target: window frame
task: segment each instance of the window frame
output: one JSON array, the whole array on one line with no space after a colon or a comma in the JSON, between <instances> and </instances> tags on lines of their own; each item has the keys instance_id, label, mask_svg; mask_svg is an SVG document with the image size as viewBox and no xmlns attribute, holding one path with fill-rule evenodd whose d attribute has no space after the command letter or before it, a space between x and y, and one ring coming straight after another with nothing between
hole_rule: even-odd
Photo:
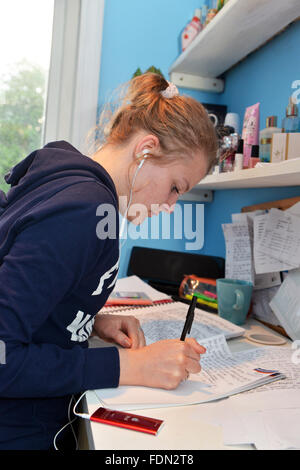
<instances>
[{"instance_id":1,"label":"window frame","mask_svg":"<svg viewBox=\"0 0 300 470\"><path fill-rule=\"evenodd\" d=\"M48 79L45 109L45 120L42 138L42 144L58 140L66 140L80 151L85 152L87 135L96 126L100 75L102 39L105 0L55 0L54 6L53 29L50 65Z\"/></svg>"}]
</instances>

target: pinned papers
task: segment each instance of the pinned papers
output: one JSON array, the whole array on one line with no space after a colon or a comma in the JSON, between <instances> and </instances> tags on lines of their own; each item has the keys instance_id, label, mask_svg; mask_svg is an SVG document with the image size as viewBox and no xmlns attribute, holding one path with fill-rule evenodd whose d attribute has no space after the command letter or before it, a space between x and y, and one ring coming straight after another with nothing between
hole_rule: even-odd
<instances>
[{"instance_id":1,"label":"pinned papers","mask_svg":"<svg viewBox=\"0 0 300 470\"><path fill-rule=\"evenodd\" d=\"M225 274L227 278L247 280L254 283L252 312L255 317L270 324L283 327L289 336L293 339L300 339L300 270L297 270L300 266L300 202L285 211L273 208L269 211L256 211L239 214L232 214L233 223L222 225L226 246L226 265ZM283 286L281 276L286 277Z\"/></svg>"},{"instance_id":2,"label":"pinned papers","mask_svg":"<svg viewBox=\"0 0 300 470\"><path fill-rule=\"evenodd\" d=\"M264 270L268 272L273 269L272 262L277 261L279 267L282 266L284 267L278 270L287 270L299 267L300 265L300 217L299 217L278 209L271 209L267 215L261 216L259 223L263 225L255 224L259 231L256 235L256 251L262 253L265 255L264 259L267 260L269 256L271 262L269 266L267 261ZM256 268L256 272L261 271L261 263L258 262Z\"/></svg>"},{"instance_id":3,"label":"pinned papers","mask_svg":"<svg viewBox=\"0 0 300 470\"><path fill-rule=\"evenodd\" d=\"M254 280L254 274L252 256L252 252L250 235L248 225L244 223L235 223L231 224L222 224L226 245L226 257L225 274L226 278L237 279L253 282Z\"/></svg>"},{"instance_id":4,"label":"pinned papers","mask_svg":"<svg viewBox=\"0 0 300 470\"><path fill-rule=\"evenodd\" d=\"M226 246L226 277L254 281L254 287L263 289L280 285L281 282L279 272L288 271L300 267L300 205L296 205L286 211L272 208L269 212L259 211L232 215L233 223L222 225Z\"/></svg>"}]
</instances>

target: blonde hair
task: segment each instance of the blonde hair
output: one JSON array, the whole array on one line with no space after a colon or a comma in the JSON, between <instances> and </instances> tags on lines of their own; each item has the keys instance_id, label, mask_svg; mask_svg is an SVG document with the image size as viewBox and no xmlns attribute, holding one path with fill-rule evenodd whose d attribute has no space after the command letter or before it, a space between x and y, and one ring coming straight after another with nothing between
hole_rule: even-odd
<instances>
[{"instance_id":1,"label":"blonde hair","mask_svg":"<svg viewBox=\"0 0 300 470\"><path fill-rule=\"evenodd\" d=\"M143 130L156 136L159 141L162 155L158 156L160 164L165 164L173 160L186 157L191 152L202 150L207 160L207 172L216 161L217 145L217 137L212 123L205 108L196 100L188 96L178 95L166 99L161 93L170 85L161 75L153 73L146 73L132 79L126 87L125 92L121 100L121 104L116 110L106 107L101 114L96 131L97 135L96 142L96 150L106 144L113 144L118 145L126 143L137 131Z\"/></svg>"}]
</instances>

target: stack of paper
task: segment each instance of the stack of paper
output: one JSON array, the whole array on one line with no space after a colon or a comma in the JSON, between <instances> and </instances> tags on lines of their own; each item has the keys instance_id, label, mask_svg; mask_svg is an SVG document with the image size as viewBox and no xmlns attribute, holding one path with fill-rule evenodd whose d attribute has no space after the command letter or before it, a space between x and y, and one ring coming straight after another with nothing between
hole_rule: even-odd
<instances>
[{"instance_id":1,"label":"stack of paper","mask_svg":"<svg viewBox=\"0 0 300 470\"><path fill-rule=\"evenodd\" d=\"M97 394L104 406L120 409L141 409L184 405L208 402L222 398L284 378L284 376L274 364L269 356L268 348L257 348L232 354L229 349L224 336L220 335L200 342L208 349L201 359L202 371L198 374L191 375L189 380L179 385L177 389L171 391L145 387L139 387L121 386L116 389L96 390Z\"/></svg>"},{"instance_id":2,"label":"stack of paper","mask_svg":"<svg viewBox=\"0 0 300 470\"><path fill-rule=\"evenodd\" d=\"M204 418L212 424L221 425L223 429L223 439L225 445L253 444L257 449L264 450L299 449L300 445L300 385L299 362L293 359L294 352L289 347L268 347L268 362L271 367L277 367L285 373L285 380L276 381L268 384L228 398L217 403L210 404L208 409L204 410Z\"/></svg>"}]
</instances>

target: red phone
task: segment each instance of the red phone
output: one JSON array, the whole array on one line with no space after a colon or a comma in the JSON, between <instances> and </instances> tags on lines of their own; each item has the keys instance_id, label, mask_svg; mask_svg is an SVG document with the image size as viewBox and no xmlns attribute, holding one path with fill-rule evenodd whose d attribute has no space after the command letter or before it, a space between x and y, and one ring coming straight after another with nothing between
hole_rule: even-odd
<instances>
[{"instance_id":1,"label":"red phone","mask_svg":"<svg viewBox=\"0 0 300 470\"><path fill-rule=\"evenodd\" d=\"M100 406L91 416L89 420L102 423L133 430L155 435L157 434L163 423L163 421L158 419L143 416L120 411L107 409Z\"/></svg>"}]
</instances>

